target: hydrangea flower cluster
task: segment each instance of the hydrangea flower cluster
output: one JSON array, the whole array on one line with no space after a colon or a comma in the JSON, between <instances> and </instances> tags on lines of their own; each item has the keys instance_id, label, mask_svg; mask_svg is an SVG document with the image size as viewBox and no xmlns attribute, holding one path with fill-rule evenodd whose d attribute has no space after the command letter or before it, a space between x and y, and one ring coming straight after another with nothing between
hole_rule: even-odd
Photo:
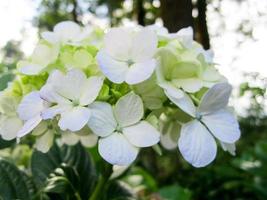
<instances>
[{"instance_id":1,"label":"hydrangea flower cluster","mask_svg":"<svg viewBox=\"0 0 267 200\"><path fill-rule=\"evenodd\" d=\"M72 21L65 21L56 25L52 32L44 32L31 57L18 63L16 77L0 95L0 133L2 138L6 140L19 139L29 134L35 137L35 148L43 153L48 152L55 140L62 144L74 145L79 142L86 147L92 147L98 145L99 154L108 162L114 165L129 165L135 160L141 148L154 146L159 143L165 148L171 150L178 147L184 159L196 167L203 167L215 160L218 144L225 150L235 155L235 143L240 137L239 125L233 113L227 106L232 89L227 80L216 70L211 51L205 51L200 44L194 41L192 27L185 28L175 33L169 33L165 28L154 25L145 27L140 26L112 28L106 31L94 26L82 27Z\"/></svg>"}]
</instances>

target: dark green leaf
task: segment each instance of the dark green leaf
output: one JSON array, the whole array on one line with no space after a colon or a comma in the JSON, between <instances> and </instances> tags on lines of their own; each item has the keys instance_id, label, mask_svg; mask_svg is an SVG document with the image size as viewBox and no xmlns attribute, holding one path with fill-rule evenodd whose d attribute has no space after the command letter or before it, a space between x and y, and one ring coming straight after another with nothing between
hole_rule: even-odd
<instances>
[{"instance_id":1,"label":"dark green leaf","mask_svg":"<svg viewBox=\"0 0 267 200\"><path fill-rule=\"evenodd\" d=\"M9 147L16 142L14 141L16 140L7 141L1 138L1 135L0 137L0 149L3 149Z\"/></svg>"},{"instance_id":2,"label":"dark green leaf","mask_svg":"<svg viewBox=\"0 0 267 200\"><path fill-rule=\"evenodd\" d=\"M180 187L182 186L176 185L172 185L164 187L159 190L160 196L165 200L190 200L192 195L190 191L187 189Z\"/></svg>"},{"instance_id":3,"label":"dark green leaf","mask_svg":"<svg viewBox=\"0 0 267 200\"><path fill-rule=\"evenodd\" d=\"M93 189L95 185L96 179L96 172L88 153L86 151L80 144L73 146L66 146L60 147L55 144L48 153L45 154L37 151L34 152L32 156L31 166L34 179L36 183L40 188L45 187L47 191L51 191L56 192L62 191L66 192L73 193L74 190L79 193L80 197L87 200ZM60 183L60 186L55 185ZM72 190L67 189L72 187ZM64 195L68 195L67 193Z\"/></svg>"},{"instance_id":4,"label":"dark green leaf","mask_svg":"<svg viewBox=\"0 0 267 200\"><path fill-rule=\"evenodd\" d=\"M106 194L106 200L126 200L135 199L133 193L131 192L131 188L125 183L121 181L112 181L108 186Z\"/></svg>"},{"instance_id":5,"label":"dark green leaf","mask_svg":"<svg viewBox=\"0 0 267 200\"><path fill-rule=\"evenodd\" d=\"M35 187L30 177L29 177L23 172L19 170L16 166L5 160L1 158L0 159L0 196L5 200L17 199L24 200L29 200L34 199L34 195L36 195L36 192Z\"/></svg>"}]
</instances>

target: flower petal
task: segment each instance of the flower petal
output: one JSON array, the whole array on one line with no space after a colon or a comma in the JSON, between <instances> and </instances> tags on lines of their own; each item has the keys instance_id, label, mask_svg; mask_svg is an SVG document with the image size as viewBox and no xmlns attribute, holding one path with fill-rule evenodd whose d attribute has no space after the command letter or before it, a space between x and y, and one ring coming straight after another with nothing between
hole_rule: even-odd
<instances>
[{"instance_id":1,"label":"flower petal","mask_svg":"<svg viewBox=\"0 0 267 200\"><path fill-rule=\"evenodd\" d=\"M100 68L104 75L110 80L115 83L121 83L125 81L126 73L127 73L129 69L127 64L124 62L118 61L113 58L106 53L102 50L101 49L98 53L96 58L98 62Z\"/></svg>"},{"instance_id":2,"label":"flower petal","mask_svg":"<svg viewBox=\"0 0 267 200\"><path fill-rule=\"evenodd\" d=\"M24 96L24 97L18 107L17 111L20 119L24 120L28 120L38 115L40 115L41 111L45 108L44 105L44 100L40 98L39 92L35 91L34 91Z\"/></svg>"},{"instance_id":3,"label":"flower petal","mask_svg":"<svg viewBox=\"0 0 267 200\"><path fill-rule=\"evenodd\" d=\"M157 36L155 32L146 28L142 29L134 35L132 44L131 57L135 62L143 62L147 60L147 59L151 59L154 55L156 51L158 42Z\"/></svg>"},{"instance_id":4,"label":"flower petal","mask_svg":"<svg viewBox=\"0 0 267 200\"><path fill-rule=\"evenodd\" d=\"M94 101L97 97L102 87L103 83L103 78L101 77L94 76L87 79L87 80L84 86L83 85L83 90L82 94L80 98L80 105L84 105L82 106L88 105Z\"/></svg>"},{"instance_id":5,"label":"flower petal","mask_svg":"<svg viewBox=\"0 0 267 200\"><path fill-rule=\"evenodd\" d=\"M42 87L40 91L40 94L41 98L51 103L69 104L71 104L71 102L66 98L58 94L55 90L54 86L52 84L48 83Z\"/></svg>"},{"instance_id":6,"label":"flower petal","mask_svg":"<svg viewBox=\"0 0 267 200\"><path fill-rule=\"evenodd\" d=\"M57 93L62 96L69 99L74 100L79 100L80 97L82 93L82 86L86 84L86 76L81 70L77 69L73 69L69 71L68 70L67 74L60 79L58 80L53 84Z\"/></svg>"},{"instance_id":7,"label":"flower petal","mask_svg":"<svg viewBox=\"0 0 267 200\"><path fill-rule=\"evenodd\" d=\"M138 153L138 149L129 143L125 137L121 134L116 132L105 138L101 138L99 141L98 149L101 156L108 162L114 165L128 165L132 163L136 158Z\"/></svg>"},{"instance_id":8,"label":"flower petal","mask_svg":"<svg viewBox=\"0 0 267 200\"><path fill-rule=\"evenodd\" d=\"M77 24L71 21L65 21L57 24L54 28L54 32L62 42L69 42L70 40L72 41L79 37L79 34L81 34L81 27Z\"/></svg>"},{"instance_id":9,"label":"flower petal","mask_svg":"<svg viewBox=\"0 0 267 200\"><path fill-rule=\"evenodd\" d=\"M115 129L117 125L117 123L114 117L112 108L110 104L103 102L93 102L89 107L90 109L92 114L88 122L88 125L95 134L99 136L104 137L110 135Z\"/></svg>"},{"instance_id":10,"label":"flower petal","mask_svg":"<svg viewBox=\"0 0 267 200\"><path fill-rule=\"evenodd\" d=\"M110 56L114 58L122 61L126 61L129 59L129 55L132 44L132 34L130 29L124 28L111 28L109 32L105 35L104 40L104 49Z\"/></svg>"},{"instance_id":11,"label":"flower petal","mask_svg":"<svg viewBox=\"0 0 267 200\"><path fill-rule=\"evenodd\" d=\"M83 107L78 106L73 108L72 109L62 113L58 124L61 130L79 131L81 129L86 125L91 115L90 109Z\"/></svg>"},{"instance_id":12,"label":"flower petal","mask_svg":"<svg viewBox=\"0 0 267 200\"><path fill-rule=\"evenodd\" d=\"M70 146L77 144L79 141L79 137L75 132L67 131L63 131L61 135L61 141L64 143L62 144L72 145Z\"/></svg>"},{"instance_id":13,"label":"flower petal","mask_svg":"<svg viewBox=\"0 0 267 200\"><path fill-rule=\"evenodd\" d=\"M240 131L238 123L236 119L232 113L225 109L223 109L216 112L206 115L202 116L201 122L202 121L207 126L213 135L221 141L227 143L233 143L237 141L240 137Z\"/></svg>"},{"instance_id":14,"label":"flower petal","mask_svg":"<svg viewBox=\"0 0 267 200\"><path fill-rule=\"evenodd\" d=\"M17 137L17 132L22 128L23 124L23 123L19 118L15 117L9 117L11 118L7 118L2 121L1 119L1 121L0 134L4 140L11 140Z\"/></svg>"},{"instance_id":15,"label":"flower petal","mask_svg":"<svg viewBox=\"0 0 267 200\"><path fill-rule=\"evenodd\" d=\"M233 156L237 155L236 154L236 148L235 143L228 143L220 142L223 150L226 151L227 151Z\"/></svg>"},{"instance_id":16,"label":"flower petal","mask_svg":"<svg viewBox=\"0 0 267 200\"><path fill-rule=\"evenodd\" d=\"M167 97L168 96L173 96L171 97L179 99L182 98L184 96L184 92L181 89L174 87L171 83L167 82L163 82L165 83L160 83L159 86L164 89L164 91Z\"/></svg>"},{"instance_id":17,"label":"flower petal","mask_svg":"<svg viewBox=\"0 0 267 200\"><path fill-rule=\"evenodd\" d=\"M123 129L123 133L130 143L137 147L147 147L152 146L158 143L160 139L160 135L159 131L152 126L152 125L145 121L142 121L134 125L124 128Z\"/></svg>"},{"instance_id":18,"label":"flower petal","mask_svg":"<svg viewBox=\"0 0 267 200\"><path fill-rule=\"evenodd\" d=\"M43 153L47 153L50 149L52 147L54 139L54 134L53 130L49 130L42 135L38 137L37 137L36 141L35 146L37 150L42 152Z\"/></svg>"},{"instance_id":19,"label":"flower petal","mask_svg":"<svg viewBox=\"0 0 267 200\"><path fill-rule=\"evenodd\" d=\"M80 136L80 142L81 142L83 146L88 147L93 147L97 144L98 138L96 135L92 134L87 134L89 135L84 135Z\"/></svg>"},{"instance_id":20,"label":"flower petal","mask_svg":"<svg viewBox=\"0 0 267 200\"><path fill-rule=\"evenodd\" d=\"M198 111L204 114L205 113L210 113L226 107L228 103L228 102L232 89L231 85L227 83L219 83L215 85L206 92L202 98L199 107Z\"/></svg>"},{"instance_id":21,"label":"flower petal","mask_svg":"<svg viewBox=\"0 0 267 200\"><path fill-rule=\"evenodd\" d=\"M58 104L60 105L56 105L43 110L41 113L41 115L42 119L46 120L49 119L53 119L56 115L60 114L69 110L71 110L71 105L65 104Z\"/></svg>"},{"instance_id":22,"label":"flower petal","mask_svg":"<svg viewBox=\"0 0 267 200\"><path fill-rule=\"evenodd\" d=\"M21 138L22 137L31 132L34 128L38 126L38 125L42 120L41 116L39 115L36 116L26 121L23 126L17 133L17 137Z\"/></svg>"},{"instance_id":23,"label":"flower petal","mask_svg":"<svg viewBox=\"0 0 267 200\"><path fill-rule=\"evenodd\" d=\"M144 111L142 99L139 96L132 92L129 93L119 99L116 104L114 110L115 117L121 127L124 127L135 124L141 120L144 114Z\"/></svg>"},{"instance_id":24,"label":"flower petal","mask_svg":"<svg viewBox=\"0 0 267 200\"><path fill-rule=\"evenodd\" d=\"M18 71L23 74L30 75L38 75L46 66L33 63L25 61L22 61L18 63Z\"/></svg>"},{"instance_id":25,"label":"flower petal","mask_svg":"<svg viewBox=\"0 0 267 200\"><path fill-rule=\"evenodd\" d=\"M189 96L185 93L184 92L184 96L181 98L176 98L172 96L167 93L165 93L168 98L176 105L182 110L188 114L193 117L195 117L196 113L196 108L193 103Z\"/></svg>"},{"instance_id":26,"label":"flower petal","mask_svg":"<svg viewBox=\"0 0 267 200\"><path fill-rule=\"evenodd\" d=\"M190 163L195 167L203 167L207 165L212 162L215 158L216 157L217 149L216 143L214 139L207 129L206 129L199 121L195 120L190 122L183 125L181 130L181 134L179 139L178 142L178 146L181 153L185 160L186 160Z\"/></svg>"},{"instance_id":27,"label":"flower petal","mask_svg":"<svg viewBox=\"0 0 267 200\"><path fill-rule=\"evenodd\" d=\"M55 44L59 42L60 40L59 36L58 36L52 32L46 31L41 33L41 37L48 42L52 44Z\"/></svg>"},{"instance_id":28,"label":"flower petal","mask_svg":"<svg viewBox=\"0 0 267 200\"><path fill-rule=\"evenodd\" d=\"M200 79L196 78L189 78L185 79L178 79L171 81L178 87L179 87L183 88L186 92L193 93L194 93L200 90L203 86L202 81Z\"/></svg>"},{"instance_id":29,"label":"flower petal","mask_svg":"<svg viewBox=\"0 0 267 200\"><path fill-rule=\"evenodd\" d=\"M136 63L131 66L130 67L126 75L125 81L129 84L136 84L142 82L146 80L152 75L157 64L156 60L155 59L151 59L143 62Z\"/></svg>"}]
</instances>

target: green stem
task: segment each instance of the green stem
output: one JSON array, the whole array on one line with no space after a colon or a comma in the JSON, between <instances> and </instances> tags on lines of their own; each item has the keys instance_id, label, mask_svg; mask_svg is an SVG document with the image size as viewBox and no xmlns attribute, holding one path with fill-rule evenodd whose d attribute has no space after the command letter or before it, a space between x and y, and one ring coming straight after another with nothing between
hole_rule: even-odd
<instances>
[{"instance_id":1,"label":"green stem","mask_svg":"<svg viewBox=\"0 0 267 200\"><path fill-rule=\"evenodd\" d=\"M99 180L98 180L97 184L93 193L89 199L90 200L100 200L102 199L102 195L106 192L102 192L105 190L106 184L108 181L112 173L112 165L108 164L107 163L104 167L103 173L99 176Z\"/></svg>"}]
</instances>

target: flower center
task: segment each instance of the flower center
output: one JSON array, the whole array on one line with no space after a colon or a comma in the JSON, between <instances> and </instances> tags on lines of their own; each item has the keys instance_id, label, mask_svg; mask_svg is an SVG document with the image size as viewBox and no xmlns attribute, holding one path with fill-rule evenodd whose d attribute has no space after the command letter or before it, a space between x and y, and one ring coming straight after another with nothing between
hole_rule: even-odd
<instances>
[{"instance_id":1,"label":"flower center","mask_svg":"<svg viewBox=\"0 0 267 200\"><path fill-rule=\"evenodd\" d=\"M134 64L134 61L130 59L128 60L127 61L128 66L130 66Z\"/></svg>"},{"instance_id":2,"label":"flower center","mask_svg":"<svg viewBox=\"0 0 267 200\"><path fill-rule=\"evenodd\" d=\"M79 106L79 100L74 100L73 99L72 104L74 107Z\"/></svg>"},{"instance_id":3,"label":"flower center","mask_svg":"<svg viewBox=\"0 0 267 200\"><path fill-rule=\"evenodd\" d=\"M116 132L122 133L122 127L119 125L117 125L116 130Z\"/></svg>"},{"instance_id":4,"label":"flower center","mask_svg":"<svg viewBox=\"0 0 267 200\"><path fill-rule=\"evenodd\" d=\"M196 119L200 121L202 117L200 113L197 112L196 115Z\"/></svg>"}]
</instances>

